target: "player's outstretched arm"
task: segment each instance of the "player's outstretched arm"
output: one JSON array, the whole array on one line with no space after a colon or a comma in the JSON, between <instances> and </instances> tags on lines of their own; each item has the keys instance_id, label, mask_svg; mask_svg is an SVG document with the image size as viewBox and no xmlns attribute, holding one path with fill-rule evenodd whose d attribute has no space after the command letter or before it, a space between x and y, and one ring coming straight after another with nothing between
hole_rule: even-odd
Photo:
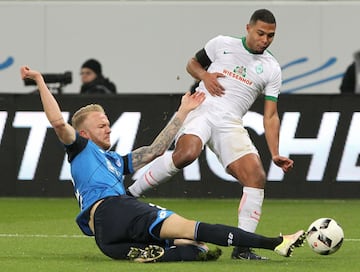
<instances>
[{"instance_id":1,"label":"player's outstretched arm","mask_svg":"<svg viewBox=\"0 0 360 272\"><path fill-rule=\"evenodd\" d=\"M70 144L74 141L76 136L74 128L71 126L63 119L60 108L56 100L49 90L40 72L31 69L27 66L22 66L20 69L22 79L26 78L31 79L35 81L37 85L44 110L46 115L48 119L55 131L58 136L59 140L65 144Z\"/></svg>"},{"instance_id":2,"label":"player's outstretched arm","mask_svg":"<svg viewBox=\"0 0 360 272\"><path fill-rule=\"evenodd\" d=\"M133 151L133 166L135 170L136 170L142 167L164 153L168 149L174 138L179 131L188 113L197 107L203 102L205 98L205 94L201 92L196 92L191 95L189 91L182 97L181 104L179 107L177 112L172 119L167 125L159 134L150 146L141 147Z\"/></svg>"}]
</instances>

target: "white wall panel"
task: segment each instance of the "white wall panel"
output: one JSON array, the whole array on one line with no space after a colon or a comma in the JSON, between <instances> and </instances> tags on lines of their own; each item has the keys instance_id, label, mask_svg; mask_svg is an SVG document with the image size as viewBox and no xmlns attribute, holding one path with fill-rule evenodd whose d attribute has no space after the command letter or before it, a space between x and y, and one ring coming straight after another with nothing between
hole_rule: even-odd
<instances>
[{"instance_id":1,"label":"white wall panel","mask_svg":"<svg viewBox=\"0 0 360 272\"><path fill-rule=\"evenodd\" d=\"M19 77L19 67L23 64L28 64L44 73L59 73L69 70L73 72L73 83L64 88L64 93L78 93L80 88L79 75L80 66L88 58L93 57L102 61L104 74L109 77L116 83L119 93L179 93L187 89L192 83L192 79L185 71L186 62L209 39L219 34L239 36L246 35L245 26L253 10L264 7L271 9L277 18L278 26L275 40L270 49L283 67L283 92L300 93L338 93L341 77L347 66L352 60L352 54L360 48L360 37L358 33L360 3L356 1L351 2L329 1L324 2L296 1L285 2L275 1L257 2L235 1L187 1L183 2L151 1L42 1L15 1L13 2L0 2L0 92L30 92L33 88L24 86ZM12 59L11 65L6 66L5 62Z\"/></svg>"}]
</instances>

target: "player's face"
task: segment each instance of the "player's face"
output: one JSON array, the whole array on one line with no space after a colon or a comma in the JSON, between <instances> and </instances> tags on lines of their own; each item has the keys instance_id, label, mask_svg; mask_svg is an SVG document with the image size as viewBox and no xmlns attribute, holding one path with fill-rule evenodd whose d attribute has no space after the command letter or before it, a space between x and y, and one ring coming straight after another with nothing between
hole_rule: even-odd
<instances>
[{"instance_id":1,"label":"player's face","mask_svg":"<svg viewBox=\"0 0 360 272\"><path fill-rule=\"evenodd\" d=\"M257 23L247 25L247 31L248 33L246 39L246 44L249 49L254 53L262 53L269 47L273 40L275 35L276 24L269 24L259 20L255 22Z\"/></svg>"},{"instance_id":2,"label":"player's face","mask_svg":"<svg viewBox=\"0 0 360 272\"><path fill-rule=\"evenodd\" d=\"M104 113L98 112L90 112L84 121L83 125L83 129L80 130L80 135L84 137L92 140L97 145L105 150L109 149L111 145L110 142L110 134L111 132L110 123L107 117Z\"/></svg>"}]
</instances>

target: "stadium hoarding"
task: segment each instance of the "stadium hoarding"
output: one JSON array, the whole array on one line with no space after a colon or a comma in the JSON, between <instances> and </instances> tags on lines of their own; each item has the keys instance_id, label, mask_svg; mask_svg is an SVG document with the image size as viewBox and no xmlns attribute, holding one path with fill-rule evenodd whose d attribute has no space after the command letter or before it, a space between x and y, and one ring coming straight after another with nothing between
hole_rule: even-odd
<instances>
[{"instance_id":1,"label":"stadium hoarding","mask_svg":"<svg viewBox=\"0 0 360 272\"><path fill-rule=\"evenodd\" d=\"M244 123L261 155L267 175L267 182L266 194L268 198L357 198L360 192L360 129L360 114L357 110L360 103L360 96L352 95L281 95L279 103L279 113L281 121L280 144L281 154L292 158L295 162L295 167L292 172L284 175L272 162L266 144L262 122L263 99L259 98L244 119ZM0 98L0 164L2 176L0 186L0 196L30 196L61 197L73 195L69 168L63 146L59 142L44 114L37 94L2 94ZM181 95L160 94L156 95L117 95L113 97L72 95L55 95L61 106L64 118L69 120L76 109L88 103L98 103L104 106L112 125L112 141L113 149L122 154L143 145L150 144L157 134L171 118L179 103ZM227 175L214 154L207 147L199 159L179 173L171 181L148 193L147 196L160 197L238 197L241 193L241 187L231 176ZM132 176L125 179L126 184L130 184Z\"/></svg>"}]
</instances>

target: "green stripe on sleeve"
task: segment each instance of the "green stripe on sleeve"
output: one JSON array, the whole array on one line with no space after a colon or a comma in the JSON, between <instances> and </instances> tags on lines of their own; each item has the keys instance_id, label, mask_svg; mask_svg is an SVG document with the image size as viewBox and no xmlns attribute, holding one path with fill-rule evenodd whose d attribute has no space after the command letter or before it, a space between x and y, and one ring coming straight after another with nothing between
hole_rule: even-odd
<instances>
[{"instance_id":1,"label":"green stripe on sleeve","mask_svg":"<svg viewBox=\"0 0 360 272\"><path fill-rule=\"evenodd\" d=\"M278 98L277 97L269 96L265 96L265 100L268 100L276 102L278 101Z\"/></svg>"}]
</instances>

